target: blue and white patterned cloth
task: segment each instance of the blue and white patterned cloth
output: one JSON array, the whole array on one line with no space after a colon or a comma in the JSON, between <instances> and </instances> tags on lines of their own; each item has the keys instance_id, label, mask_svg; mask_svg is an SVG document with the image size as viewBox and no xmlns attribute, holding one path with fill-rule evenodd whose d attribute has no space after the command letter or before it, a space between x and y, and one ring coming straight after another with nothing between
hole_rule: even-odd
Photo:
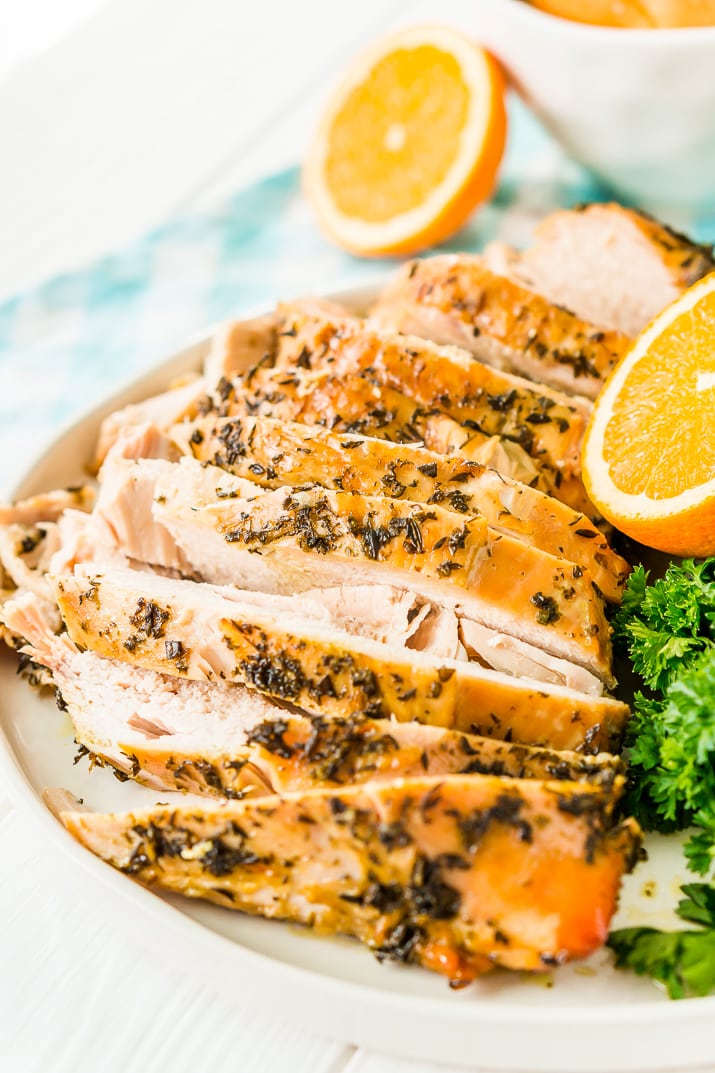
<instances>
[{"instance_id":1,"label":"blue and white patterned cloth","mask_svg":"<svg viewBox=\"0 0 715 1073\"><path fill-rule=\"evenodd\" d=\"M83 269L58 277L0 306L0 497L12 487L40 446L51 440L59 426L184 344L206 325L267 301L330 290L360 282L386 270L385 263L357 259L335 249L323 239L302 196L297 169L290 169L244 190L211 214L174 219L134 244ZM497 194L446 248L477 249L497 235L509 242L524 243L535 221L552 208L608 196L595 180L568 158L518 103L513 102L508 150ZM715 223L691 222L700 239L715 238Z\"/></svg>"}]
</instances>

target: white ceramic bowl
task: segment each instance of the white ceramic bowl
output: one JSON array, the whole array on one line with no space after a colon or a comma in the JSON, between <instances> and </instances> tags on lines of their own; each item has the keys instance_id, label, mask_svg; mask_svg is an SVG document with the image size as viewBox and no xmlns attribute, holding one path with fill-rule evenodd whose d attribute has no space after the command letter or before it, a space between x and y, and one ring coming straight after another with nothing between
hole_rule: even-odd
<instances>
[{"instance_id":1,"label":"white ceramic bowl","mask_svg":"<svg viewBox=\"0 0 715 1073\"><path fill-rule=\"evenodd\" d=\"M715 212L715 28L644 30L625 30L590 26L546 15L520 0L473 0L473 34L500 59L519 93L561 143L577 159L587 166L620 196L653 211L673 209L695 213Z\"/></svg>"}]
</instances>

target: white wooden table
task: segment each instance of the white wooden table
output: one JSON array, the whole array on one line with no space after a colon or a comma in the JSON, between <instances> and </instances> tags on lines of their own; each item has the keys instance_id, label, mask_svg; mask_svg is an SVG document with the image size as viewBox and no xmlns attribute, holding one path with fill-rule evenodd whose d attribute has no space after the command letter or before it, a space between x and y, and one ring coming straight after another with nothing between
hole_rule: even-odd
<instances>
[{"instance_id":1,"label":"white wooden table","mask_svg":"<svg viewBox=\"0 0 715 1073\"><path fill-rule=\"evenodd\" d=\"M258 176L299 158L319 104L347 57L372 37L400 22L438 20L474 28L473 3L364 0L347 6L331 0L258 0L24 0L22 5L0 0L0 299L130 241L175 212L206 207ZM0 787L0 1069L5 1073L143 1073L154 1070L271 1073L427 1073L437 1067L417 1066L289 1029L196 985L189 971L179 980L132 940L131 921L104 916L60 854L8 800Z\"/></svg>"}]
</instances>

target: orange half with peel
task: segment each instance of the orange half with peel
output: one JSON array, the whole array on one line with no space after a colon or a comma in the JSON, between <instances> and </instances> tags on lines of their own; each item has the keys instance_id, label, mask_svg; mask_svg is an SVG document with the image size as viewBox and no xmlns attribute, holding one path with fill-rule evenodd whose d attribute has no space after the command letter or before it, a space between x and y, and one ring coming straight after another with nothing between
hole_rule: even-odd
<instances>
[{"instance_id":1,"label":"orange half with peel","mask_svg":"<svg viewBox=\"0 0 715 1073\"><path fill-rule=\"evenodd\" d=\"M642 544L665 552L687 556L715 555L715 272L695 284L660 314L638 338L610 376L595 405L583 446L583 477L590 498L613 525Z\"/></svg>"},{"instance_id":2,"label":"orange half with peel","mask_svg":"<svg viewBox=\"0 0 715 1073\"><path fill-rule=\"evenodd\" d=\"M353 62L342 85L334 92L311 146L304 170L304 186L324 230L340 245L355 253L371 256L411 253L443 240L459 229L478 204L492 192L505 145L506 121L504 80L495 61L480 47L454 30L437 26L406 29L379 42Z\"/></svg>"}]
</instances>

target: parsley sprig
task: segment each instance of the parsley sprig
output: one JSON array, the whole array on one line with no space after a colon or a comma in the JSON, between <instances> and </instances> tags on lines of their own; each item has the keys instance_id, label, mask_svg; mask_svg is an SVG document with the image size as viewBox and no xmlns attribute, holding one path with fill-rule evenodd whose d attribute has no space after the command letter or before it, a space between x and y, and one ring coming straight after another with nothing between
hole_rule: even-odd
<instances>
[{"instance_id":1,"label":"parsley sprig","mask_svg":"<svg viewBox=\"0 0 715 1073\"><path fill-rule=\"evenodd\" d=\"M704 652L712 648L715 643L715 556L698 563L688 559L679 564L671 564L664 577L648 585L648 571L637 565L629 578L621 605L613 620L615 640L624 643L636 671L650 690L663 691Z\"/></svg>"},{"instance_id":2,"label":"parsley sprig","mask_svg":"<svg viewBox=\"0 0 715 1073\"><path fill-rule=\"evenodd\" d=\"M693 826L699 828L685 845L690 867L701 875L708 872L715 858L715 557L697 564L691 559L669 567L664 577L649 586L647 571L638 566L630 577L622 605L614 618L614 639L628 650L635 672L642 678L645 690L636 694L626 741L631 772L629 805L645 828L667 831Z\"/></svg>"},{"instance_id":3,"label":"parsley sprig","mask_svg":"<svg viewBox=\"0 0 715 1073\"><path fill-rule=\"evenodd\" d=\"M617 967L629 968L638 974L653 977L664 984L671 998L704 996L715 990L715 890L707 884L696 883L682 886L684 896L675 910L683 920L700 925L697 929L692 929L664 932L648 927L625 928L612 932L608 940L609 947L614 951Z\"/></svg>"},{"instance_id":4,"label":"parsley sprig","mask_svg":"<svg viewBox=\"0 0 715 1073\"><path fill-rule=\"evenodd\" d=\"M632 571L621 606L613 619L615 643L627 651L636 674L642 679L643 689L636 694L626 742L630 769L629 806L645 828L666 831L695 827L684 848L691 869L702 876L710 872L715 862L715 557L698 563L690 559L670 566L664 577L648 585L648 572L641 566ZM707 883L684 884L677 914L699 928L664 932L651 928L624 928L612 932L607 943L615 953L617 965L662 981L672 998L708 994L715 990L715 888Z\"/></svg>"}]
</instances>

